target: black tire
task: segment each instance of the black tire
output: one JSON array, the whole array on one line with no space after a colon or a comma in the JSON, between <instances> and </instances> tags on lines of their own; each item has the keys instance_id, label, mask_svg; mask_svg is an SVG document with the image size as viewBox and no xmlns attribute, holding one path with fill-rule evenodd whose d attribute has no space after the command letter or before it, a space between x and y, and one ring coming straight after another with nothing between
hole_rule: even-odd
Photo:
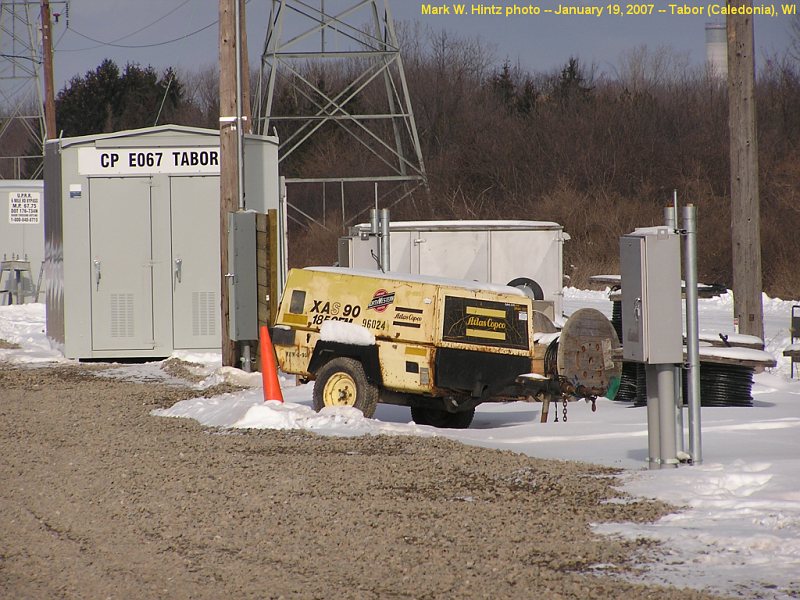
<instances>
[{"instance_id":1,"label":"black tire","mask_svg":"<svg viewBox=\"0 0 800 600\"><path fill-rule=\"evenodd\" d=\"M512 279L507 285L511 287L515 287L520 289L533 300L544 300L544 294L540 285L535 281L529 278L523 277Z\"/></svg>"},{"instance_id":2,"label":"black tire","mask_svg":"<svg viewBox=\"0 0 800 600\"><path fill-rule=\"evenodd\" d=\"M411 406L411 412L412 418L415 423L422 425L428 425L439 428L465 429L469 427L473 419L475 412L474 408L464 411L455 412L451 413L444 410L418 406Z\"/></svg>"},{"instance_id":3,"label":"black tire","mask_svg":"<svg viewBox=\"0 0 800 600\"><path fill-rule=\"evenodd\" d=\"M313 392L313 406L315 411L319 411L326 406L352 406L362 411L365 417L370 418L374 415L379 396L379 388L368 381L362 364L353 358L334 358L325 364L317 371Z\"/></svg>"}]
</instances>

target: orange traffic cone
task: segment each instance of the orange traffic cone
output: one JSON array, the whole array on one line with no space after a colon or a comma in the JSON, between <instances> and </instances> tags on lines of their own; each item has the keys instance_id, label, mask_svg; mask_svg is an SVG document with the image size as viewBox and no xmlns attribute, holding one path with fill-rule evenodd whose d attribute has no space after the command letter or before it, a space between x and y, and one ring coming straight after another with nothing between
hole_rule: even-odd
<instances>
[{"instance_id":1,"label":"orange traffic cone","mask_svg":"<svg viewBox=\"0 0 800 600\"><path fill-rule=\"evenodd\" d=\"M260 356L264 401L275 400L284 402L278 378L276 362L273 346L269 334L267 326L260 326Z\"/></svg>"}]
</instances>

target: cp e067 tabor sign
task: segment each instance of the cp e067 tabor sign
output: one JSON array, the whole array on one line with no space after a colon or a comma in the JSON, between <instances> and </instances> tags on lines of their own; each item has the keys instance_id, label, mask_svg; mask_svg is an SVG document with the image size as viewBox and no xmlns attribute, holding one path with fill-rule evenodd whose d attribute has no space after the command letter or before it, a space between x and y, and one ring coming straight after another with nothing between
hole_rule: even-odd
<instances>
[{"instance_id":1,"label":"cp e067 tabor sign","mask_svg":"<svg viewBox=\"0 0 800 600\"><path fill-rule=\"evenodd\" d=\"M136 148L79 148L78 153L78 171L80 175L89 176L179 174L204 174L215 175L219 174L219 147L168 147L158 148L138 147Z\"/></svg>"}]
</instances>

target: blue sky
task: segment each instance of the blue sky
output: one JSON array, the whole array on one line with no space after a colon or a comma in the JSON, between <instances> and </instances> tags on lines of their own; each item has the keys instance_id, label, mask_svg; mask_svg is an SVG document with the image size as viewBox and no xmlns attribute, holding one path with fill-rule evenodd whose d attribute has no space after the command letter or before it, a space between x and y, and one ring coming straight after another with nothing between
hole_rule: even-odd
<instances>
[{"instance_id":1,"label":"blue sky","mask_svg":"<svg viewBox=\"0 0 800 600\"><path fill-rule=\"evenodd\" d=\"M395 21L417 21L427 27L470 37L478 36L491 48L497 64L507 59L528 69L546 71L560 67L571 56L577 56L585 63L594 63L599 70L613 73L622 52L644 44L654 50L665 45L689 53L690 62L700 65L705 59L704 24L715 19L707 16L682 16L657 13L675 0L655 0L653 16L559 16L541 14L537 16L422 16L420 0L390 0ZM53 12L62 12L53 37L58 41L55 57L56 85L59 90L73 76L93 69L107 56L121 65L131 62L162 68L173 65L187 70L216 63L218 54L216 21L218 14L218 0L72 0L69 4L69 29L65 27L64 3L53 1ZM775 17L760 16L755 18L757 55L760 60L765 56L783 52L790 43L790 18L780 15ZM263 46L270 0L250 0L247 6L249 49L254 63ZM559 0L544 0L509 2L503 0L498 5L538 6L543 10L556 8ZM344 2L351 7L357 0L325 0L329 14ZM575 2L575 6L590 5L606 7L601 2ZM164 44L210 25L207 29L178 41ZM708 6L700 0L688 0L691 6ZM319 0L308 0L309 4L318 5Z\"/></svg>"}]
</instances>

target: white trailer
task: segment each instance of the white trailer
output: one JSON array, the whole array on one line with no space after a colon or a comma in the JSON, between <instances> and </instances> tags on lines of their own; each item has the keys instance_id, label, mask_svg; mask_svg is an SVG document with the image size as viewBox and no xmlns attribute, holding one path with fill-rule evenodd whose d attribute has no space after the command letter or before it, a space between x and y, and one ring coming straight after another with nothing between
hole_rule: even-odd
<instances>
[{"instance_id":1,"label":"white trailer","mask_svg":"<svg viewBox=\"0 0 800 600\"><path fill-rule=\"evenodd\" d=\"M550 318L561 316L563 292L563 242L571 238L556 222L511 220L459 220L455 221L422 221L394 222L390 224L390 271L462 279L520 287L534 299L552 302L554 311ZM370 234L370 224L366 223L351 228L350 234L339 239L339 266L361 269L378 269L378 239Z\"/></svg>"}]
</instances>

